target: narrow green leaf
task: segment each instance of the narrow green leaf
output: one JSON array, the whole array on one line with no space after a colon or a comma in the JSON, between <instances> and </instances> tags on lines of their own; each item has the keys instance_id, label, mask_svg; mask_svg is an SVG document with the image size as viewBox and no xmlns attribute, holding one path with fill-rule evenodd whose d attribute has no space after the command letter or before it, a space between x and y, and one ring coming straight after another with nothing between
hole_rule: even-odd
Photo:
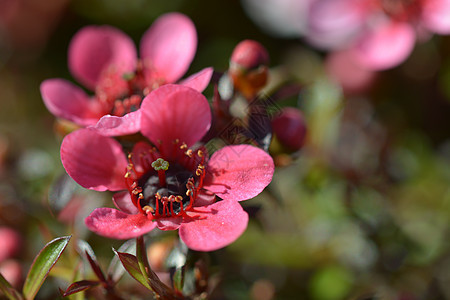
<instances>
[{"instance_id":1,"label":"narrow green leaf","mask_svg":"<svg viewBox=\"0 0 450 300\"><path fill-rule=\"evenodd\" d=\"M54 265L58 260L60 256L66 247L71 237L72 236L66 236L64 237L60 237L53 240L47 244L45 246L39 253L35 258L26 278L23 288L23 294L25 299L29 300L33 299L39 290L41 286L47 277L50 271Z\"/></svg>"},{"instance_id":2,"label":"narrow green leaf","mask_svg":"<svg viewBox=\"0 0 450 300\"><path fill-rule=\"evenodd\" d=\"M148 261L145 242L143 236L141 236L136 238L136 257L139 269L143 275L147 280L147 282L153 292L157 295L162 299L173 300L180 299L179 295L178 295L171 289L162 282L160 280L155 272L151 268Z\"/></svg>"},{"instance_id":3,"label":"narrow green leaf","mask_svg":"<svg viewBox=\"0 0 450 300\"><path fill-rule=\"evenodd\" d=\"M108 268L107 275L109 280L110 279L114 283L118 282L122 276L125 271L117 255L115 255L112 259ZM123 244L119 247L118 252L131 254L136 252L136 244L134 239L130 239Z\"/></svg>"},{"instance_id":4,"label":"narrow green leaf","mask_svg":"<svg viewBox=\"0 0 450 300\"><path fill-rule=\"evenodd\" d=\"M176 292L180 294L182 294L183 290L185 273L185 268L184 266L175 269L172 279L173 281L173 286Z\"/></svg>"},{"instance_id":5,"label":"narrow green leaf","mask_svg":"<svg viewBox=\"0 0 450 300\"><path fill-rule=\"evenodd\" d=\"M13 300L21 300L22 298L19 292L13 288L7 280L3 277L1 273L0 274L0 289L8 299Z\"/></svg>"},{"instance_id":6,"label":"narrow green leaf","mask_svg":"<svg viewBox=\"0 0 450 300\"><path fill-rule=\"evenodd\" d=\"M149 285L148 280L141 272L137 258L133 255L128 253L124 253L118 252L115 251L115 253L119 258L123 265L126 271L136 280L148 289L152 290Z\"/></svg>"}]
</instances>

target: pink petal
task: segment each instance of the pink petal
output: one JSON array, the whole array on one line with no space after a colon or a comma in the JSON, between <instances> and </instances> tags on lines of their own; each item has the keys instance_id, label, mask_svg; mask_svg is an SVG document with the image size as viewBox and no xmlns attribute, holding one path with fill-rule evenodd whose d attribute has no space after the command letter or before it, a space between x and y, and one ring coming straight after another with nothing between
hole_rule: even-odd
<instances>
[{"instance_id":1,"label":"pink petal","mask_svg":"<svg viewBox=\"0 0 450 300\"><path fill-rule=\"evenodd\" d=\"M41 94L45 105L50 112L57 117L71 121L79 125L84 126L92 125L96 123L102 114L98 106L96 101L91 100L87 94L80 88L70 82L63 79L49 79L42 82L40 88Z\"/></svg>"},{"instance_id":2,"label":"pink petal","mask_svg":"<svg viewBox=\"0 0 450 300\"><path fill-rule=\"evenodd\" d=\"M436 33L443 34L450 34L450 0L429 0L425 1L424 0L422 16L422 21L426 28L431 31Z\"/></svg>"},{"instance_id":3,"label":"pink petal","mask_svg":"<svg viewBox=\"0 0 450 300\"><path fill-rule=\"evenodd\" d=\"M170 218L164 218L158 219L155 221L158 228L158 229L163 230L175 230L179 228L183 220L182 217L178 217L174 218L172 217Z\"/></svg>"},{"instance_id":4,"label":"pink petal","mask_svg":"<svg viewBox=\"0 0 450 300\"><path fill-rule=\"evenodd\" d=\"M93 128L100 134L106 136L119 136L133 134L139 132L140 128L141 116L140 110L136 110L138 111L131 112L121 117L116 116L108 115L103 116Z\"/></svg>"},{"instance_id":5,"label":"pink petal","mask_svg":"<svg viewBox=\"0 0 450 300\"><path fill-rule=\"evenodd\" d=\"M211 79L213 72L213 68L209 67L204 69L199 72L198 72L179 82L179 84L190 87L200 92L204 92L203 91L208 85Z\"/></svg>"},{"instance_id":6,"label":"pink petal","mask_svg":"<svg viewBox=\"0 0 450 300\"><path fill-rule=\"evenodd\" d=\"M168 83L175 83L187 70L194 57L197 45L197 36L195 27L191 20L185 15L178 13L168 13L158 18L147 31L143 36L140 45L140 54L146 68L154 72Z\"/></svg>"},{"instance_id":7,"label":"pink petal","mask_svg":"<svg viewBox=\"0 0 450 300\"><path fill-rule=\"evenodd\" d=\"M156 145L159 145L158 141L161 141L165 145L172 147L172 142L177 139L185 143L189 146L200 140L206 133L209 129L211 124L211 111L207 99L199 92L191 88L179 85L167 84L151 92L143 101L141 107L142 114L141 121L141 132Z\"/></svg>"},{"instance_id":8,"label":"pink petal","mask_svg":"<svg viewBox=\"0 0 450 300\"><path fill-rule=\"evenodd\" d=\"M369 7L362 0L317 0L311 2L308 20L307 39L316 46L326 49L334 49L344 47L351 43L357 34L361 31L370 11Z\"/></svg>"},{"instance_id":9,"label":"pink petal","mask_svg":"<svg viewBox=\"0 0 450 300\"><path fill-rule=\"evenodd\" d=\"M372 32L367 32L358 42L355 47L350 50L355 59L361 66L371 70L382 70L391 68L396 66L403 62L409 56L413 49L415 42L415 34L413 29L409 24L396 22L385 22L374 28Z\"/></svg>"},{"instance_id":10,"label":"pink petal","mask_svg":"<svg viewBox=\"0 0 450 300\"><path fill-rule=\"evenodd\" d=\"M68 58L69 68L75 78L93 91L103 71L113 66L120 72L125 73L134 71L137 60L137 53L133 40L120 30L116 28L108 26L87 26L78 31L72 39L69 47Z\"/></svg>"},{"instance_id":11,"label":"pink petal","mask_svg":"<svg viewBox=\"0 0 450 300\"><path fill-rule=\"evenodd\" d=\"M142 214L129 214L110 208L97 208L85 219L85 223L89 230L106 237L117 239L128 239L137 237L149 232L155 228L156 224L148 219Z\"/></svg>"},{"instance_id":12,"label":"pink petal","mask_svg":"<svg viewBox=\"0 0 450 300\"><path fill-rule=\"evenodd\" d=\"M119 192L114 194L112 199L115 206L121 211L128 214L135 214L139 213L138 207L134 206L134 205L131 199L130 193L127 191L122 191L124 192Z\"/></svg>"},{"instance_id":13,"label":"pink petal","mask_svg":"<svg viewBox=\"0 0 450 300\"><path fill-rule=\"evenodd\" d=\"M328 75L340 85L346 94L353 94L364 93L372 86L375 81L376 77L375 71L364 68L356 62L350 51L344 51L339 51L331 52L327 57L325 63L325 67Z\"/></svg>"},{"instance_id":14,"label":"pink petal","mask_svg":"<svg viewBox=\"0 0 450 300\"><path fill-rule=\"evenodd\" d=\"M61 160L66 171L73 179L83 187L99 191L109 190L114 191L121 190L126 188L124 177L127 165L127 161L123 153L121 145L115 140L111 138L102 136L90 129L81 129L67 135L64 139L61 146Z\"/></svg>"},{"instance_id":15,"label":"pink petal","mask_svg":"<svg viewBox=\"0 0 450 300\"><path fill-rule=\"evenodd\" d=\"M215 202L216 198L215 194L209 191L202 189L201 189L198 194L196 200L195 198L194 207L196 207L205 206L213 204Z\"/></svg>"},{"instance_id":16,"label":"pink petal","mask_svg":"<svg viewBox=\"0 0 450 300\"><path fill-rule=\"evenodd\" d=\"M207 166L207 174L205 180L204 189L211 191L223 199L240 201L252 198L257 195L271 182L274 170L274 163L272 157L261 149L248 145L233 145L224 147L213 154Z\"/></svg>"},{"instance_id":17,"label":"pink petal","mask_svg":"<svg viewBox=\"0 0 450 300\"><path fill-rule=\"evenodd\" d=\"M189 248L198 251L213 251L219 249L228 245L235 241L246 229L248 222L248 214L242 208L238 202L231 200L224 200L205 207L195 208L199 213L192 215L193 219L184 223L180 226L179 233L180 238L184 241Z\"/></svg>"}]
</instances>

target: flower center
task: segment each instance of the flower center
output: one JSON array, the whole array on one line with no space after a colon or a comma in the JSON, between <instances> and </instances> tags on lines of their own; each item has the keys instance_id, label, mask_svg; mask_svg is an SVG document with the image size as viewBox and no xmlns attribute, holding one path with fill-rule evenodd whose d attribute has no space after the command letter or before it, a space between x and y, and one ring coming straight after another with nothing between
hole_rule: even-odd
<instances>
[{"instance_id":1,"label":"flower center","mask_svg":"<svg viewBox=\"0 0 450 300\"><path fill-rule=\"evenodd\" d=\"M116 116L122 116L128 113L138 110L144 97L152 90L153 90L165 83L162 79L154 78L150 79L146 78L142 65L142 63L138 63L135 73L127 73L123 74L118 72L113 66L104 71L99 82L96 87L96 97L100 103L105 114L110 114Z\"/></svg>"},{"instance_id":2,"label":"flower center","mask_svg":"<svg viewBox=\"0 0 450 300\"><path fill-rule=\"evenodd\" d=\"M422 4L420 3L424 0L380 0L380 4L384 12L393 18L399 21L409 21L417 19L421 12L421 8Z\"/></svg>"},{"instance_id":3,"label":"flower center","mask_svg":"<svg viewBox=\"0 0 450 300\"><path fill-rule=\"evenodd\" d=\"M198 150L195 152L187 147L184 143L180 144L178 140L174 142L176 153L170 157L176 157L169 162L160 157L160 153L156 152L156 148L152 148L137 155L133 153L129 154L128 158L129 162L125 176L127 185L134 205L145 215L150 219L154 219L168 217L176 217L183 216L186 211L191 211L195 201L203 184L203 180L205 176L205 156L203 150Z\"/></svg>"}]
</instances>

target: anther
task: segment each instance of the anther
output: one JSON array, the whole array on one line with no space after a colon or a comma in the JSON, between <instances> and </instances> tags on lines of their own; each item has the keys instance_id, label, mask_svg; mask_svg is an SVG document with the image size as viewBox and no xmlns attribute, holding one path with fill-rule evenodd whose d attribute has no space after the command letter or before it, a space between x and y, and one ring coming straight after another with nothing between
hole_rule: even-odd
<instances>
[{"instance_id":1,"label":"anther","mask_svg":"<svg viewBox=\"0 0 450 300\"><path fill-rule=\"evenodd\" d=\"M188 149L185 153L185 155L186 155L191 158L193 154L193 153L192 149Z\"/></svg>"},{"instance_id":2,"label":"anther","mask_svg":"<svg viewBox=\"0 0 450 300\"><path fill-rule=\"evenodd\" d=\"M155 211L152 207L148 206L145 206L141 209L147 214L153 214Z\"/></svg>"}]
</instances>

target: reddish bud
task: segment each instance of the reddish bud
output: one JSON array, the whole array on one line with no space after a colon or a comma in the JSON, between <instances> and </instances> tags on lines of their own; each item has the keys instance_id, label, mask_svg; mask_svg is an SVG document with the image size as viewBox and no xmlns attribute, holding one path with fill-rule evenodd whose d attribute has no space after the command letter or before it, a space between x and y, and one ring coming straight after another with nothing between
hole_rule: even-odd
<instances>
[{"instance_id":1,"label":"reddish bud","mask_svg":"<svg viewBox=\"0 0 450 300\"><path fill-rule=\"evenodd\" d=\"M19 251L21 247L22 241L21 237L20 236L15 230L5 227L0 227L0 262L1 262L16 255Z\"/></svg>"},{"instance_id":2,"label":"reddish bud","mask_svg":"<svg viewBox=\"0 0 450 300\"><path fill-rule=\"evenodd\" d=\"M288 108L283 108L280 114L272 120L272 126L273 132L275 136L281 145L292 151L297 151L303 146L307 130L306 123L304 119L303 115L301 111L295 108L287 107Z\"/></svg>"},{"instance_id":3,"label":"reddish bud","mask_svg":"<svg viewBox=\"0 0 450 300\"><path fill-rule=\"evenodd\" d=\"M266 85L268 76L268 70L269 56L266 49L258 42L251 40L244 40L237 45L233 51L230 61L229 73L237 90L239 90L246 98L251 100L259 91L262 88Z\"/></svg>"},{"instance_id":4,"label":"reddish bud","mask_svg":"<svg viewBox=\"0 0 450 300\"><path fill-rule=\"evenodd\" d=\"M235 47L231 56L230 63L230 68L237 67L247 70L255 69L262 65L267 66L269 62L269 56L266 49L262 45L256 41L252 40L244 40Z\"/></svg>"}]
</instances>

